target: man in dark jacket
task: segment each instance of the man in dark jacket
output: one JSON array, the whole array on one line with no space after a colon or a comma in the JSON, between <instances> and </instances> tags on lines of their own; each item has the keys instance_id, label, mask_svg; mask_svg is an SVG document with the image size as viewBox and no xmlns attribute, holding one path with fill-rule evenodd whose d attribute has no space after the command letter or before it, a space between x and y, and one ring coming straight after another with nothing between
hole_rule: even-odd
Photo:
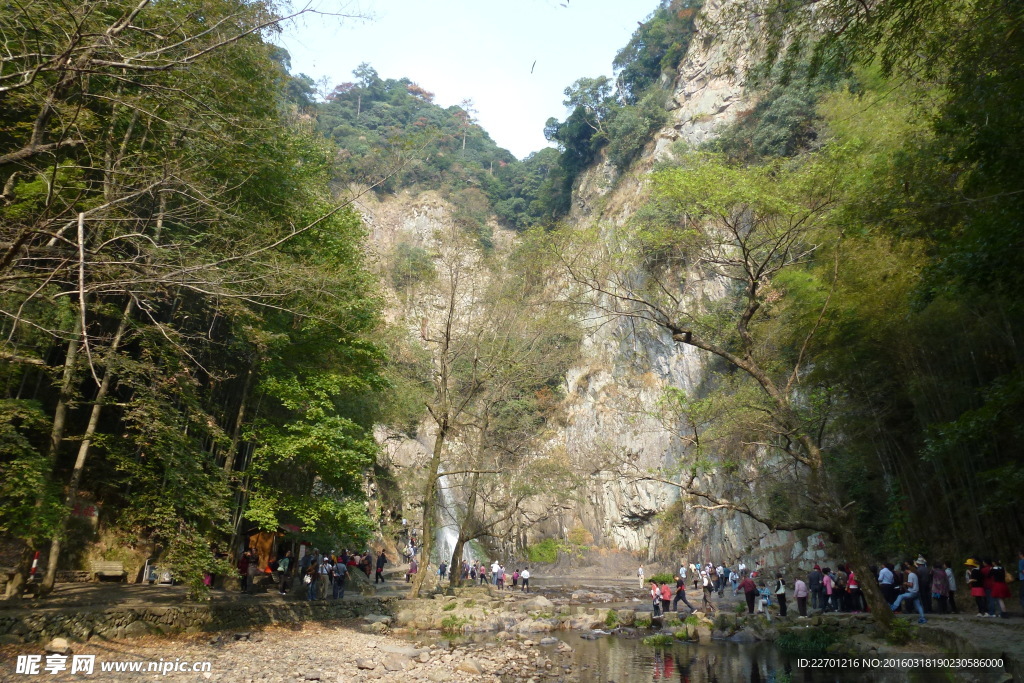
<instances>
[{"instance_id":1,"label":"man in dark jacket","mask_svg":"<svg viewBox=\"0 0 1024 683\"><path fill-rule=\"evenodd\" d=\"M919 597L925 613L932 613L931 572L923 556L919 556L915 562L915 572L918 577L920 589L920 593Z\"/></svg>"},{"instance_id":2,"label":"man in dark jacket","mask_svg":"<svg viewBox=\"0 0 1024 683\"><path fill-rule=\"evenodd\" d=\"M379 582L384 583L383 572L384 566L388 562L385 551L382 549L376 560L375 584Z\"/></svg>"},{"instance_id":3,"label":"man in dark jacket","mask_svg":"<svg viewBox=\"0 0 1024 683\"><path fill-rule=\"evenodd\" d=\"M808 575L808 587L811 597L811 605L812 609L824 609L825 605L824 596L824 587L822 582L823 576L819 565L815 564L812 571Z\"/></svg>"}]
</instances>

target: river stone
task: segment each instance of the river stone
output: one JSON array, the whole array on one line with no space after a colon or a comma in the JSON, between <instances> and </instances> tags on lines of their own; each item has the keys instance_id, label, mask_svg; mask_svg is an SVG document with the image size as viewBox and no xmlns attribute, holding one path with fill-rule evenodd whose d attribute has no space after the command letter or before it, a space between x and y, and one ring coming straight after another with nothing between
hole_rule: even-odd
<instances>
[{"instance_id":1,"label":"river stone","mask_svg":"<svg viewBox=\"0 0 1024 683\"><path fill-rule=\"evenodd\" d=\"M538 610L539 611L548 611L554 609L554 603L543 596L539 595L521 603L520 604L521 609L528 611Z\"/></svg>"},{"instance_id":2,"label":"river stone","mask_svg":"<svg viewBox=\"0 0 1024 683\"><path fill-rule=\"evenodd\" d=\"M395 654L391 654L383 660L384 669L391 672L399 671L403 671L413 665L407 657Z\"/></svg>"},{"instance_id":3,"label":"river stone","mask_svg":"<svg viewBox=\"0 0 1024 683\"><path fill-rule=\"evenodd\" d=\"M559 642L557 638L551 636L540 639L540 645L553 645Z\"/></svg>"},{"instance_id":4,"label":"river stone","mask_svg":"<svg viewBox=\"0 0 1024 683\"><path fill-rule=\"evenodd\" d=\"M750 628L745 628L729 638L730 641L740 643L751 643L759 640L755 633Z\"/></svg>"},{"instance_id":5,"label":"river stone","mask_svg":"<svg viewBox=\"0 0 1024 683\"><path fill-rule=\"evenodd\" d=\"M67 639L60 637L54 638L44 647L46 654L70 655L72 652L70 645Z\"/></svg>"},{"instance_id":6,"label":"river stone","mask_svg":"<svg viewBox=\"0 0 1024 683\"><path fill-rule=\"evenodd\" d=\"M392 617L386 615L374 614L368 614L362 617L363 620L369 623L375 623L382 622L388 625L392 624Z\"/></svg>"},{"instance_id":7,"label":"river stone","mask_svg":"<svg viewBox=\"0 0 1024 683\"><path fill-rule=\"evenodd\" d=\"M356 667L363 670L371 670L376 668L376 662L372 660L363 658L359 658L355 660Z\"/></svg>"},{"instance_id":8,"label":"river stone","mask_svg":"<svg viewBox=\"0 0 1024 683\"><path fill-rule=\"evenodd\" d=\"M455 668L459 671L477 675L482 675L484 671L480 663L476 660L471 658L468 658L459 663L459 665Z\"/></svg>"},{"instance_id":9,"label":"river stone","mask_svg":"<svg viewBox=\"0 0 1024 683\"><path fill-rule=\"evenodd\" d=\"M618 623L624 626L633 626L636 619L636 611L629 609L621 609L616 611L616 615L618 620Z\"/></svg>"}]
</instances>

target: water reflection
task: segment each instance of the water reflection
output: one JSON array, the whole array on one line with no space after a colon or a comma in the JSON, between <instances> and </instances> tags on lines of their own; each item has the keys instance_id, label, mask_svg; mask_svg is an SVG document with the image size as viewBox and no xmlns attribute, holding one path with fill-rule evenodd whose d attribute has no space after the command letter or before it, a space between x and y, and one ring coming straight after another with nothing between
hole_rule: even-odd
<instances>
[{"instance_id":1,"label":"water reflection","mask_svg":"<svg viewBox=\"0 0 1024 683\"><path fill-rule=\"evenodd\" d=\"M605 637L592 641L584 640L573 634L566 634L561 637L574 648L573 658L580 683L642 683L668 681L678 681L686 683L842 683L850 682L895 683L925 683L956 680L947 672L939 670L834 670L801 668L797 658L790 658L767 643L739 644L718 642L707 645L683 643L657 648L643 645L639 640L611 637ZM972 680L998 680L973 671Z\"/></svg>"}]
</instances>

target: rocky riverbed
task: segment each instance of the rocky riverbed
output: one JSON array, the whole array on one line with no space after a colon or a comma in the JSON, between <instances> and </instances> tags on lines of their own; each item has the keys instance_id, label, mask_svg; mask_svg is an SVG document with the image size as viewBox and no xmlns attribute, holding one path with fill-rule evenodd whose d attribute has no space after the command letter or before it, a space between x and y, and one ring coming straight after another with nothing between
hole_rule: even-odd
<instances>
[{"instance_id":1,"label":"rocky riverbed","mask_svg":"<svg viewBox=\"0 0 1024 683\"><path fill-rule=\"evenodd\" d=\"M519 637L484 642L440 640L421 641L365 632L366 621L326 624L304 623L268 627L262 630L173 637L152 637L107 641L95 640L85 644L69 643L68 662L75 655L95 655L95 672L87 679L97 681L132 681L153 680L154 672L101 672L103 662L141 662L144 669L151 662L209 663L209 671L203 673L173 672L160 676L160 680L177 681L213 680L229 683L315 681L452 681L577 681L570 645L551 639ZM17 655L43 654L43 649L20 646L0 649L0 681L27 681L27 676L15 673ZM48 681L82 680L82 674L40 672Z\"/></svg>"}]
</instances>

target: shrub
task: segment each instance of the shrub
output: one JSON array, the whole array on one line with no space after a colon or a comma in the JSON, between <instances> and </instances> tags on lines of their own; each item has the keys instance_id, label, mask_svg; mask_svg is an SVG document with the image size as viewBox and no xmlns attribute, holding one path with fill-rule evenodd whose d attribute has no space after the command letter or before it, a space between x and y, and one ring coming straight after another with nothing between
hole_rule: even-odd
<instances>
[{"instance_id":1,"label":"shrub","mask_svg":"<svg viewBox=\"0 0 1024 683\"><path fill-rule=\"evenodd\" d=\"M609 628L614 628L618 623L618 618L617 614L614 610L611 610L607 613L604 624Z\"/></svg>"},{"instance_id":2,"label":"shrub","mask_svg":"<svg viewBox=\"0 0 1024 683\"><path fill-rule=\"evenodd\" d=\"M650 628L652 621L650 618L643 617L635 619L634 625L638 628Z\"/></svg>"},{"instance_id":3,"label":"shrub","mask_svg":"<svg viewBox=\"0 0 1024 683\"><path fill-rule=\"evenodd\" d=\"M674 642L674 636L667 634L656 634L644 638L642 642L646 645L653 646L663 646L672 645Z\"/></svg>"},{"instance_id":4,"label":"shrub","mask_svg":"<svg viewBox=\"0 0 1024 683\"><path fill-rule=\"evenodd\" d=\"M653 581L659 584L663 583L667 583L674 586L675 579L674 575L667 573L660 573L652 576L648 579L648 582Z\"/></svg>"},{"instance_id":5,"label":"shrub","mask_svg":"<svg viewBox=\"0 0 1024 683\"><path fill-rule=\"evenodd\" d=\"M403 289L424 282L430 282L436 277L436 273L433 261L429 253L422 247L403 242L397 245L392 253L391 264L391 281L396 289Z\"/></svg>"},{"instance_id":6,"label":"shrub","mask_svg":"<svg viewBox=\"0 0 1024 683\"><path fill-rule=\"evenodd\" d=\"M893 645L905 645L916 638L916 627L912 625L910 621L903 619L893 619L889 629L885 636L886 641Z\"/></svg>"},{"instance_id":7,"label":"shrub","mask_svg":"<svg viewBox=\"0 0 1024 683\"><path fill-rule=\"evenodd\" d=\"M696 617L697 616L691 614L684 619L683 623L688 625L695 626L699 625L701 622L700 618ZM724 616L723 614L719 616Z\"/></svg>"},{"instance_id":8,"label":"shrub","mask_svg":"<svg viewBox=\"0 0 1024 683\"><path fill-rule=\"evenodd\" d=\"M442 628L445 632L454 633L461 632L462 626L468 623L468 619L453 614L446 617L441 621Z\"/></svg>"},{"instance_id":9,"label":"shrub","mask_svg":"<svg viewBox=\"0 0 1024 683\"><path fill-rule=\"evenodd\" d=\"M450 611L454 610L457 606L457 605L454 601L446 604L442 607L442 611Z\"/></svg>"},{"instance_id":10,"label":"shrub","mask_svg":"<svg viewBox=\"0 0 1024 683\"><path fill-rule=\"evenodd\" d=\"M781 633L776 641L776 646L785 653L790 654L805 652L825 652L827 648L840 640L839 636L834 632L822 629L812 628L799 630L791 630Z\"/></svg>"},{"instance_id":11,"label":"shrub","mask_svg":"<svg viewBox=\"0 0 1024 683\"><path fill-rule=\"evenodd\" d=\"M554 563L558 559L558 554L563 548L563 543L557 539L553 538L548 538L538 543L531 545L526 548L526 553L528 560L532 563Z\"/></svg>"}]
</instances>

